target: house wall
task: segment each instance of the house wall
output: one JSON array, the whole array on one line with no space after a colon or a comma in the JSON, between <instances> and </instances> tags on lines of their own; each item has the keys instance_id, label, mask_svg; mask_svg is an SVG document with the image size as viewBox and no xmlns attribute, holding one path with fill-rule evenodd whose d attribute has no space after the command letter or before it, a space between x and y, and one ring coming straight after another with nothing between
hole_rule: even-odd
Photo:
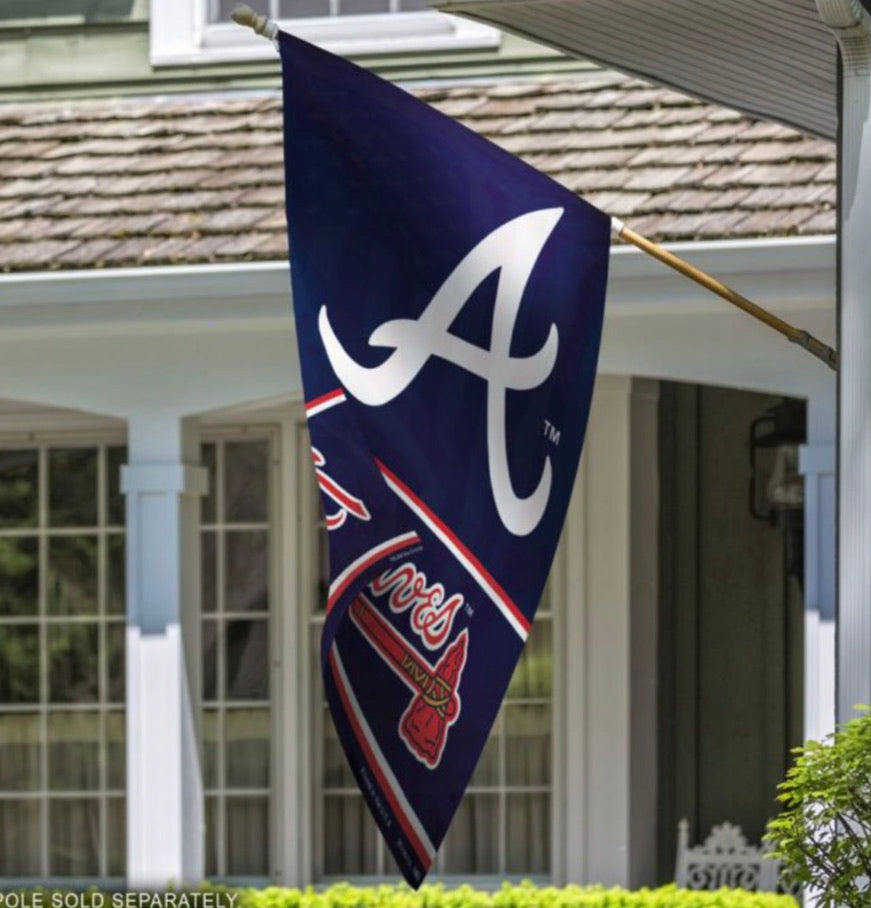
<instances>
[{"instance_id":1,"label":"house wall","mask_svg":"<svg viewBox=\"0 0 871 908\"><path fill-rule=\"evenodd\" d=\"M127 500L127 885L158 886L168 878L195 880L202 872L202 854L190 845L202 840L202 751L195 743L200 712L199 613L198 566L200 557L198 521L190 510L204 489L199 466L199 441L230 425L241 439L247 425L260 432L272 425L278 454L274 551L282 553L276 568L273 637L274 788L276 792L269 875L275 881L298 886L314 881L312 858L311 741L308 714L317 672L305 652L305 608L315 584L311 483L300 478L307 449L299 404L263 401L263 406L234 407L176 423L160 418L148 423L147 443L134 437L134 424L127 423L128 464L121 472ZM551 582L558 605L556 623L552 874L558 882L645 883L654 839L652 778L638 777L638 767L653 747L653 675L639 671L640 642L651 664L656 634L638 633L655 621L655 563L636 554L638 545L649 550L656 540L639 537L638 528L653 526L656 486L648 481L655 462L655 433L644 432L656 410L655 382L636 386L629 377L603 376L599 380L591 413L587 446ZM117 439L120 422L85 413L5 400L0 407L0 441L9 446L40 436L86 440L110 430Z\"/></svg>"},{"instance_id":2,"label":"house wall","mask_svg":"<svg viewBox=\"0 0 871 908\"><path fill-rule=\"evenodd\" d=\"M59 97L91 97L106 95L175 92L275 89L278 83L278 58L192 66L153 67L150 62L149 13L147 0L136 0L124 17L104 17L85 21L82 16L35 18L24 23L0 20L0 102L15 100L55 100ZM505 33L497 46L477 49L371 54L356 58L358 62L393 80L492 77L589 69L591 65L538 44ZM36 6L51 9L47 1Z\"/></svg>"},{"instance_id":3,"label":"house wall","mask_svg":"<svg viewBox=\"0 0 871 908\"><path fill-rule=\"evenodd\" d=\"M204 489L195 446L203 426L236 421L275 425L281 447L280 550L288 554L278 581L282 608L296 604L307 535L301 531L297 441L300 389L285 263L258 265L124 270L99 273L22 275L4 278L0 298L0 398L19 402L0 422L4 434L27 439L47 407L71 408L80 414L54 414L64 425L125 424L128 449L128 531L137 542L127 549L128 647L128 762L131 768L160 759L162 784L146 788L135 771L128 778L128 884L197 878L203 872L199 857L184 848L201 823L184 799L196 799L202 767L191 737L198 713L198 672L189 571L199 557L191 511ZM820 364L736 314L725 312L650 261L632 253L614 252L598 381L584 456L562 543L558 584L565 607L555 702L553 873L555 881L650 883L655 861L655 608L656 382L634 381L632 375L702 380L714 375L722 384L805 396L824 406L831 378ZM273 667L283 721L276 733L277 799L272 876L286 883L306 883L312 877L306 802L307 758L299 749L302 708L299 699L310 675L294 658L283 658ZM825 337L833 331L832 303L816 289L826 287L826 250L800 244L797 253L776 244L698 249L694 257L728 279L734 269L760 286L760 301L785 314L797 309L803 324ZM300 652L299 627L280 631L285 654ZM147 691L160 689L161 738L147 733L157 708ZM777 270L784 257L796 267ZM177 574L158 575L175 563Z\"/></svg>"}]
</instances>

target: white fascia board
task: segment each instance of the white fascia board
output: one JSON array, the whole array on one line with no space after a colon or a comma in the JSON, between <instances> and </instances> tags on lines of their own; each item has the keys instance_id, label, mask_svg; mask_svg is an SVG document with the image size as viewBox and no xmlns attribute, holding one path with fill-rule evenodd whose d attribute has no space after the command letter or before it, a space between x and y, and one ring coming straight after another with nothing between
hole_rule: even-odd
<instances>
[{"instance_id":1,"label":"white fascia board","mask_svg":"<svg viewBox=\"0 0 871 908\"><path fill-rule=\"evenodd\" d=\"M23 272L14 272L0 277L0 310L23 304L63 303L69 305L117 301L154 302L171 298L180 301L218 297L236 298L249 296L253 290L257 296L289 293L289 272L287 260L276 261L221 264L204 264Z\"/></svg>"},{"instance_id":2,"label":"white fascia board","mask_svg":"<svg viewBox=\"0 0 871 908\"><path fill-rule=\"evenodd\" d=\"M5 332L23 332L30 334L60 330L93 334L135 329L174 330L186 327L217 330L263 329L268 322L292 323L290 275L286 260L270 262L183 265L66 271L13 273L0 277L0 328Z\"/></svg>"},{"instance_id":3,"label":"white fascia board","mask_svg":"<svg viewBox=\"0 0 871 908\"><path fill-rule=\"evenodd\" d=\"M676 243L664 245L672 252L763 306L771 306L781 312L835 309L836 241L834 236L805 237ZM611 252L608 301L605 318L644 315L702 314L730 304L632 246L614 245Z\"/></svg>"},{"instance_id":4,"label":"white fascia board","mask_svg":"<svg viewBox=\"0 0 871 908\"><path fill-rule=\"evenodd\" d=\"M140 327L160 330L187 326L217 330L262 329L267 322L286 323L291 319L291 292L287 261L165 266L92 270L14 273L0 277L0 328L5 332L86 328L88 333ZM759 303L781 312L835 309L836 238L822 237L679 243L666 247ZM633 247L616 245L612 248L606 318L721 312L726 303Z\"/></svg>"}]
</instances>

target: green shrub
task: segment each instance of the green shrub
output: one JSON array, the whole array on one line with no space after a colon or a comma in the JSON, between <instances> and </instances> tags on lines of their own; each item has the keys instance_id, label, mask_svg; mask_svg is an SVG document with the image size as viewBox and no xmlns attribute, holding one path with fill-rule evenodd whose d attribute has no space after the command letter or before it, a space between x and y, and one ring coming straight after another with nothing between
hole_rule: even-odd
<instances>
[{"instance_id":1,"label":"green shrub","mask_svg":"<svg viewBox=\"0 0 871 908\"><path fill-rule=\"evenodd\" d=\"M493 893L466 886L450 889L437 885L424 885L416 892L404 886L385 886L360 888L340 883L320 892L310 888L304 891L275 888L241 890L235 908L796 908L796 901L790 896L725 889L709 892L681 890L672 885L650 890L646 889L635 891L597 886L536 887L529 883L506 885Z\"/></svg>"},{"instance_id":2,"label":"green shrub","mask_svg":"<svg viewBox=\"0 0 871 908\"><path fill-rule=\"evenodd\" d=\"M341 883L319 891L311 887L304 890L274 887L238 889L206 884L200 889L214 895L221 908L231 908L230 892L236 896L232 901L232 908L798 908L792 896L724 889L710 892L681 890L672 885L650 890L646 889L635 891L597 886L538 887L526 882L518 885L505 884L495 892L480 890L467 885L449 889L439 885L424 885L416 892L403 885L386 885L363 888ZM96 889L81 894L74 908L112 908L112 896L104 896ZM53 890L37 889L29 892L42 892L42 908L51 908Z\"/></svg>"},{"instance_id":3,"label":"green shrub","mask_svg":"<svg viewBox=\"0 0 871 908\"><path fill-rule=\"evenodd\" d=\"M864 714L843 726L823 743L811 741L795 751L799 756L779 788L779 799L783 805L783 812L769 823L766 838L774 856L782 862L784 873L796 883L812 885L818 892L822 908L866 908L871 905L871 713L866 706Z\"/></svg>"}]
</instances>

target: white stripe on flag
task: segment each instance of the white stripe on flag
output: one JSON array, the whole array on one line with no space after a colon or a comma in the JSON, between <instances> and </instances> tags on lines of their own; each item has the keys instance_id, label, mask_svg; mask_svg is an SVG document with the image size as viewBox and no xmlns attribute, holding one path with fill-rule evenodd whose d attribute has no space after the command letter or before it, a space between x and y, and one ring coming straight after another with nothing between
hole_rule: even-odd
<instances>
[{"instance_id":1,"label":"white stripe on flag","mask_svg":"<svg viewBox=\"0 0 871 908\"><path fill-rule=\"evenodd\" d=\"M331 609L337 599L344 591L354 578L367 569L370 565L386 555L420 541L418 534L414 530L386 540L361 555L351 563L338 575L334 579L329 588L327 611Z\"/></svg>"},{"instance_id":2,"label":"white stripe on flag","mask_svg":"<svg viewBox=\"0 0 871 908\"><path fill-rule=\"evenodd\" d=\"M345 402L347 398L344 392L340 388L318 397L310 401L305 404L305 411L308 419L334 406Z\"/></svg>"},{"instance_id":3,"label":"white stripe on flag","mask_svg":"<svg viewBox=\"0 0 871 908\"><path fill-rule=\"evenodd\" d=\"M492 579L477 559L441 520L396 477L382 463L377 463L388 486L430 529L443 543L474 579L520 637L525 642L528 636L530 628L527 620L507 595L495 585Z\"/></svg>"}]
</instances>

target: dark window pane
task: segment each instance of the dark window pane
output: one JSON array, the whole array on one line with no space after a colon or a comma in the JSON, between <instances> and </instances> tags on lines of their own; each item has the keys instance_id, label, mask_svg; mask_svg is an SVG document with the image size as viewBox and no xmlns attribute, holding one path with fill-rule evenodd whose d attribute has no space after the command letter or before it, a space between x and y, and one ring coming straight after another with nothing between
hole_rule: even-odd
<instances>
[{"instance_id":1,"label":"dark window pane","mask_svg":"<svg viewBox=\"0 0 871 908\"><path fill-rule=\"evenodd\" d=\"M340 15L348 15L378 13L390 11L390 4L389 0L339 0L339 11Z\"/></svg>"},{"instance_id":2,"label":"dark window pane","mask_svg":"<svg viewBox=\"0 0 871 908\"><path fill-rule=\"evenodd\" d=\"M509 698L538 697L547 697L551 696L552 680L552 632L551 621L547 619L538 619L533 624L531 632L510 682L506 695Z\"/></svg>"},{"instance_id":3,"label":"dark window pane","mask_svg":"<svg viewBox=\"0 0 871 908\"><path fill-rule=\"evenodd\" d=\"M123 703L125 699L126 666L125 655L125 625L120 622L106 623L107 671L107 677L108 689L107 694L109 702Z\"/></svg>"},{"instance_id":4,"label":"dark window pane","mask_svg":"<svg viewBox=\"0 0 871 908\"><path fill-rule=\"evenodd\" d=\"M36 615L38 611L38 540L34 538L0 538L0 615L13 616Z\"/></svg>"},{"instance_id":5,"label":"dark window pane","mask_svg":"<svg viewBox=\"0 0 871 908\"><path fill-rule=\"evenodd\" d=\"M211 613L217 610L216 594L217 586L216 546L217 534L212 531L203 531L201 535L201 609L203 613Z\"/></svg>"},{"instance_id":6,"label":"dark window pane","mask_svg":"<svg viewBox=\"0 0 871 908\"><path fill-rule=\"evenodd\" d=\"M126 522L125 515L125 495L121 492L120 477L121 466L127 463L127 448L123 446L113 446L107 448L107 503L108 509L107 518L109 525L124 526Z\"/></svg>"},{"instance_id":7,"label":"dark window pane","mask_svg":"<svg viewBox=\"0 0 871 908\"><path fill-rule=\"evenodd\" d=\"M16 703L39 702L38 628L34 626L0 626L0 703Z\"/></svg>"},{"instance_id":8,"label":"dark window pane","mask_svg":"<svg viewBox=\"0 0 871 908\"><path fill-rule=\"evenodd\" d=\"M281 18L303 18L327 16L331 15L329 0L281 0L280 6Z\"/></svg>"},{"instance_id":9,"label":"dark window pane","mask_svg":"<svg viewBox=\"0 0 871 908\"><path fill-rule=\"evenodd\" d=\"M205 840L205 872L207 877L217 875L219 871L218 840L219 799L215 797L205 797Z\"/></svg>"},{"instance_id":10,"label":"dark window pane","mask_svg":"<svg viewBox=\"0 0 871 908\"><path fill-rule=\"evenodd\" d=\"M229 788L269 788L269 756L270 742L269 709L229 709L224 713L226 748L226 783Z\"/></svg>"},{"instance_id":11,"label":"dark window pane","mask_svg":"<svg viewBox=\"0 0 871 908\"><path fill-rule=\"evenodd\" d=\"M22 713L20 714L0 715L0 790L7 791L33 790L40 787L40 767L39 758L40 726L38 713Z\"/></svg>"},{"instance_id":12,"label":"dark window pane","mask_svg":"<svg viewBox=\"0 0 871 908\"><path fill-rule=\"evenodd\" d=\"M325 613L328 596L330 579L329 558L329 549L326 529L317 530L318 568L317 588L313 603L313 610L315 614Z\"/></svg>"},{"instance_id":13,"label":"dark window pane","mask_svg":"<svg viewBox=\"0 0 871 908\"><path fill-rule=\"evenodd\" d=\"M494 874L499 872L499 796L487 794L467 794L460 803L442 847L444 873L468 874L473 873ZM510 828L509 838L513 835L523 835L522 831Z\"/></svg>"},{"instance_id":14,"label":"dark window pane","mask_svg":"<svg viewBox=\"0 0 871 908\"><path fill-rule=\"evenodd\" d=\"M217 17L211 21L229 21L231 12L240 4L235 0L218 0L216 5L217 9ZM270 14L269 5L269 0L246 0L247 4L259 14L267 16Z\"/></svg>"},{"instance_id":15,"label":"dark window pane","mask_svg":"<svg viewBox=\"0 0 871 908\"><path fill-rule=\"evenodd\" d=\"M203 782L205 790L219 788L218 767L219 727L218 712L213 709L204 709L202 717L203 758Z\"/></svg>"},{"instance_id":16,"label":"dark window pane","mask_svg":"<svg viewBox=\"0 0 871 908\"><path fill-rule=\"evenodd\" d=\"M263 620L253 621L238 620L226 622L226 700L264 700L268 698L268 683L269 673L267 631L267 622Z\"/></svg>"},{"instance_id":17,"label":"dark window pane","mask_svg":"<svg viewBox=\"0 0 871 908\"><path fill-rule=\"evenodd\" d=\"M51 526L95 526L97 522L97 450L92 448L58 448L49 450L49 522Z\"/></svg>"},{"instance_id":18,"label":"dark window pane","mask_svg":"<svg viewBox=\"0 0 871 908\"><path fill-rule=\"evenodd\" d=\"M232 875L267 875L269 871L268 857L269 853L269 805L267 797L227 797L226 802L226 834L227 874Z\"/></svg>"},{"instance_id":19,"label":"dark window pane","mask_svg":"<svg viewBox=\"0 0 871 908\"><path fill-rule=\"evenodd\" d=\"M40 875L40 806L38 800L18 801L0 801L0 877L24 877Z\"/></svg>"},{"instance_id":20,"label":"dark window pane","mask_svg":"<svg viewBox=\"0 0 871 908\"><path fill-rule=\"evenodd\" d=\"M327 706L323 704L323 724L322 779L322 783L325 788L356 788L356 781L338 737L333 720L330 716Z\"/></svg>"},{"instance_id":21,"label":"dark window pane","mask_svg":"<svg viewBox=\"0 0 871 908\"><path fill-rule=\"evenodd\" d=\"M49 614L95 614L98 608L97 557L97 536L64 536L49 538L48 552L47 602Z\"/></svg>"},{"instance_id":22,"label":"dark window pane","mask_svg":"<svg viewBox=\"0 0 871 908\"><path fill-rule=\"evenodd\" d=\"M511 785L527 785L544 786L549 785L551 776L551 710L549 704L507 705L505 709L505 732L507 740L506 755L506 784Z\"/></svg>"},{"instance_id":23,"label":"dark window pane","mask_svg":"<svg viewBox=\"0 0 871 908\"><path fill-rule=\"evenodd\" d=\"M126 804L124 798L108 798L107 803L107 822L108 872L110 876L124 877L126 873Z\"/></svg>"},{"instance_id":24,"label":"dark window pane","mask_svg":"<svg viewBox=\"0 0 871 908\"><path fill-rule=\"evenodd\" d=\"M36 526L38 518L38 451L30 449L0 450L0 528Z\"/></svg>"},{"instance_id":25,"label":"dark window pane","mask_svg":"<svg viewBox=\"0 0 871 908\"><path fill-rule=\"evenodd\" d=\"M96 798L81 799L52 799L49 803L50 847L50 874L61 876L96 876L99 872L99 803Z\"/></svg>"},{"instance_id":26,"label":"dark window pane","mask_svg":"<svg viewBox=\"0 0 871 908\"><path fill-rule=\"evenodd\" d=\"M322 615L327 609L327 600L330 594L330 548L326 530L322 527L317 531L318 537L318 575L312 610L317 615Z\"/></svg>"},{"instance_id":27,"label":"dark window pane","mask_svg":"<svg viewBox=\"0 0 871 908\"><path fill-rule=\"evenodd\" d=\"M202 621L201 633L203 684L202 696L204 701L214 701L217 697L218 649L218 622L211 620Z\"/></svg>"},{"instance_id":28,"label":"dark window pane","mask_svg":"<svg viewBox=\"0 0 871 908\"><path fill-rule=\"evenodd\" d=\"M427 1L428 0L399 0L399 11L403 12L410 11L418 11L431 9Z\"/></svg>"},{"instance_id":29,"label":"dark window pane","mask_svg":"<svg viewBox=\"0 0 871 908\"><path fill-rule=\"evenodd\" d=\"M53 702L95 702L98 698L98 638L97 625L90 623L51 625L47 628L48 637L49 699Z\"/></svg>"},{"instance_id":30,"label":"dark window pane","mask_svg":"<svg viewBox=\"0 0 871 908\"><path fill-rule=\"evenodd\" d=\"M506 821L509 832L507 839L507 860L505 870L510 873L537 874L547 874L550 868L550 795L543 794L508 794L506 804L507 814Z\"/></svg>"},{"instance_id":31,"label":"dark window pane","mask_svg":"<svg viewBox=\"0 0 871 908\"><path fill-rule=\"evenodd\" d=\"M65 712L50 714L48 720L48 787L52 790L83 790L99 788L99 715L95 712Z\"/></svg>"},{"instance_id":32,"label":"dark window pane","mask_svg":"<svg viewBox=\"0 0 871 908\"><path fill-rule=\"evenodd\" d=\"M500 778L500 753L502 732L501 727L502 719L500 715L493 725L474 772L470 784L472 786L498 786Z\"/></svg>"},{"instance_id":33,"label":"dark window pane","mask_svg":"<svg viewBox=\"0 0 871 908\"><path fill-rule=\"evenodd\" d=\"M268 611L268 535L266 531L227 531L225 538L226 564L226 591L225 610L230 611Z\"/></svg>"},{"instance_id":34,"label":"dark window pane","mask_svg":"<svg viewBox=\"0 0 871 908\"><path fill-rule=\"evenodd\" d=\"M357 875L377 873L377 831L368 809L360 796L343 796L328 796L324 797L323 832L324 866L323 871L325 875Z\"/></svg>"},{"instance_id":35,"label":"dark window pane","mask_svg":"<svg viewBox=\"0 0 871 908\"><path fill-rule=\"evenodd\" d=\"M125 748L126 734L125 713L120 711L110 711L106 717L107 757L107 787L111 790L124 790L126 783L126 752Z\"/></svg>"},{"instance_id":36,"label":"dark window pane","mask_svg":"<svg viewBox=\"0 0 871 908\"><path fill-rule=\"evenodd\" d=\"M208 473L208 490L206 495L201 498L201 522L205 524L212 524L216 522L216 499L215 495L216 487L216 447L214 443L202 445L201 452L202 466L206 468Z\"/></svg>"},{"instance_id":37,"label":"dark window pane","mask_svg":"<svg viewBox=\"0 0 871 908\"><path fill-rule=\"evenodd\" d=\"M126 607L126 536L120 533L107 535L106 539L107 551L107 567L106 608L107 614L124 614Z\"/></svg>"},{"instance_id":38,"label":"dark window pane","mask_svg":"<svg viewBox=\"0 0 871 908\"><path fill-rule=\"evenodd\" d=\"M254 442L227 442L224 447L225 522L263 522L267 520L268 507L267 496L268 464L268 445L264 440Z\"/></svg>"}]
</instances>

